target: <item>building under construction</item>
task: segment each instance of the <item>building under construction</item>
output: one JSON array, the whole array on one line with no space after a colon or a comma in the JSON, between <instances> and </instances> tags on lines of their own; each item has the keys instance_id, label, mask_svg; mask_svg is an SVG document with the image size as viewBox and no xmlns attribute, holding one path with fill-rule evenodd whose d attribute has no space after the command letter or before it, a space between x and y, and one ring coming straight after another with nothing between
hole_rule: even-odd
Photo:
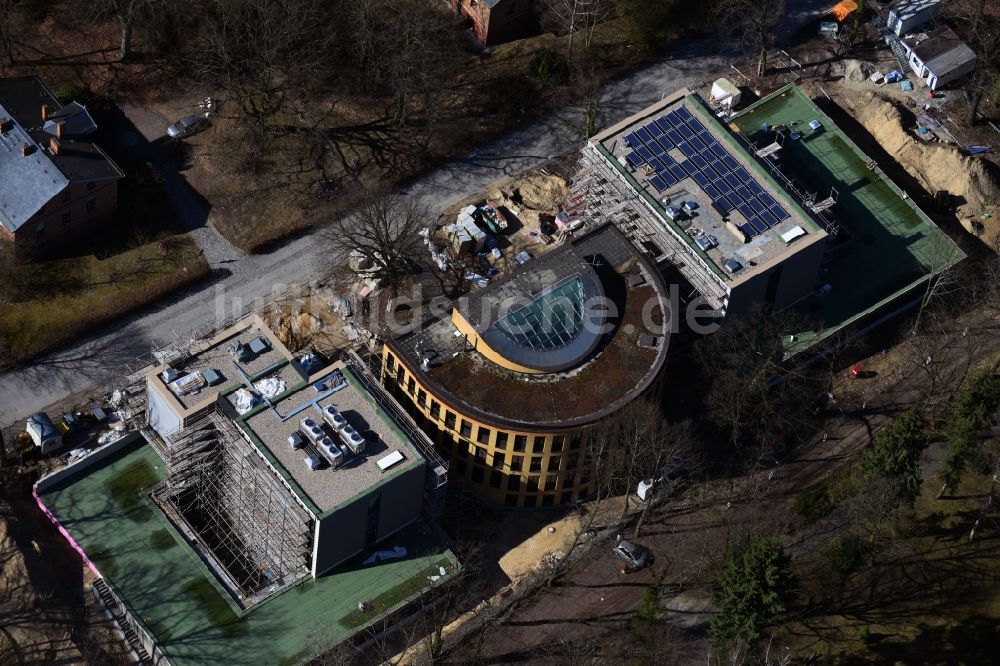
<instances>
[{"instance_id":1,"label":"building under construction","mask_svg":"<svg viewBox=\"0 0 1000 666\"><path fill-rule=\"evenodd\" d=\"M259 319L254 316L150 370L146 377L148 437L165 463L165 478L152 497L241 607L249 607L309 574L315 578L417 519L422 511L433 519L446 478L446 470L427 439L384 392L358 357L350 354L326 366L312 354L296 359Z\"/></svg>"}]
</instances>

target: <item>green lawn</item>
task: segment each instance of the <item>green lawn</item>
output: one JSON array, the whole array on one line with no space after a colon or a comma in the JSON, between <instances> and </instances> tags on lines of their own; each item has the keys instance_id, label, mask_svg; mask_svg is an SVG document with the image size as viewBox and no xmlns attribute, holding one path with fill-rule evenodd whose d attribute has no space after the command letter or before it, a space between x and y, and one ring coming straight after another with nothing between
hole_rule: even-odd
<instances>
[{"instance_id":1,"label":"green lawn","mask_svg":"<svg viewBox=\"0 0 1000 666\"><path fill-rule=\"evenodd\" d=\"M42 494L41 498L149 630L174 666L193 666L223 664L294 664L304 662L428 585L427 576L446 565L450 574L456 571L457 561L422 524L414 524L390 538L380 547L405 546L411 554L407 558L364 567L362 555L315 581L308 579L251 609L241 618L189 547L179 540L158 509L144 497L150 486L162 480L164 465L151 447L142 442ZM371 606L372 612L359 615L357 608L362 600Z\"/></svg>"},{"instance_id":2,"label":"green lawn","mask_svg":"<svg viewBox=\"0 0 1000 666\"><path fill-rule=\"evenodd\" d=\"M21 267L26 284L21 288L27 299L20 302L9 302L0 296L0 353L5 347L12 361L22 361L45 352L76 338L95 327L109 323L114 319L208 275L209 268L196 243L185 234L142 245L103 259L90 255L40 261Z\"/></svg>"}]
</instances>

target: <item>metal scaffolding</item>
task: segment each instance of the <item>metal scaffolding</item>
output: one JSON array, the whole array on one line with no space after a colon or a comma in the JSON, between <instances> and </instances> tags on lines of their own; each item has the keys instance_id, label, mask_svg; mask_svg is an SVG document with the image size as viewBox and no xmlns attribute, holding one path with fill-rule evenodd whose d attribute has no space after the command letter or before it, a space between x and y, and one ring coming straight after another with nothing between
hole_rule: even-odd
<instances>
[{"instance_id":1,"label":"metal scaffolding","mask_svg":"<svg viewBox=\"0 0 1000 666\"><path fill-rule=\"evenodd\" d=\"M220 576L247 605L299 579L311 571L313 519L252 446L220 412L211 412L173 437L161 439L159 443L166 467L166 479L156 497L173 516L183 519L184 531L193 534L192 542L216 568Z\"/></svg>"}]
</instances>

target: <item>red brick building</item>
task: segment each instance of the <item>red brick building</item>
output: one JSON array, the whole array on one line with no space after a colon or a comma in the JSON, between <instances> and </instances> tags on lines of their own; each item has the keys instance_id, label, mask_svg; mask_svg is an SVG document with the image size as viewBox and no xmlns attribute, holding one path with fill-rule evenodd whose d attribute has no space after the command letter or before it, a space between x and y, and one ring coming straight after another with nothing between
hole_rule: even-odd
<instances>
[{"instance_id":1,"label":"red brick building","mask_svg":"<svg viewBox=\"0 0 1000 666\"><path fill-rule=\"evenodd\" d=\"M533 5L533 0L450 0L453 10L469 22L478 41L487 46L501 43L525 36L531 30L535 20Z\"/></svg>"},{"instance_id":2,"label":"red brick building","mask_svg":"<svg viewBox=\"0 0 1000 666\"><path fill-rule=\"evenodd\" d=\"M98 145L86 139L98 128L86 107L76 102L63 105L39 78L31 77L0 79L0 241L13 249L17 256L28 257L42 253L93 232L108 222L117 210L117 181L125 175Z\"/></svg>"}]
</instances>

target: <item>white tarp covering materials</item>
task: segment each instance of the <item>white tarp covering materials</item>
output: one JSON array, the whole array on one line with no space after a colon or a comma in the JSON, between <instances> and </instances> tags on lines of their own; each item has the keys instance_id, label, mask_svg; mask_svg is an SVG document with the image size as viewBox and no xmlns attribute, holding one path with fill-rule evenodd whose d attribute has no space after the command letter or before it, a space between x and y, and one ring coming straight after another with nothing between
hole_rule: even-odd
<instances>
[{"instance_id":1,"label":"white tarp covering materials","mask_svg":"<svg viewBox=\"0 0 1000 666\"><path fill-rule=\"evenodd\" d=\"M425 244L428 248L433 259L438 268L446 271L449 265L448 263L447 254L438 249L438 247L430 240L430 230L426 228L420 230L420 234L423 238Z\"/></svg>"},{"instance_id":2,"label":"white tarp covering materials","mask_svg":"<svg viewBox=\"0 0 1000 666\"><path fill-rule=\"evenodd\" d=\"M242 388L233 393L233 399L238 412L241 414L247 413L249 411L258 403L259 399L254 393L245 388Z\"/></svg>"},{"instance_id":3,"label":"white tarp covering materials","mask_svg":"<svg viewBox=\"0 0 1000 666\"><path fill-rule=\"evenodd\" d=\"M184 376L168 384L169 388L175 395L182 396L195 392L205 387L207 383L200 371L195 371Z\"/></svg>"},{"instance_id":4,"label":"white tarp covering materials","mask_svg":"<svg viewBox=\"0 0 1000 666\"><path fill-rule=\"evenodd\" d=\"M285 381L279 378L272 377L263 379L254 384L254 387L260 395L268 399L272 398L284 391L286 387Z\"/></svg>"},{"instance_id":5,"label":"white tarp covering materials","mask_svg":"<svg viewBox=\"0 0 1000 666\"><path fill-rule=\"evenodd\" d=\"M800 237L806 234L805 230L800 226L796 226L784 233L780 235L783 242L787 244Z\"/></svg>"},{"instance_id":6,"label":"white tarp covering materials","mask_svg":"<svg viewBox=\"0 0 1000 666\"><path fill-rule=\"evenodd\" d=\"M364 562L365 565L370 565L381 561L401 558L406 556L408 552L406 548L401 546L396 546L391 550L387 550L377 551L371 554Z\"/></svg>"}]
</instances>

